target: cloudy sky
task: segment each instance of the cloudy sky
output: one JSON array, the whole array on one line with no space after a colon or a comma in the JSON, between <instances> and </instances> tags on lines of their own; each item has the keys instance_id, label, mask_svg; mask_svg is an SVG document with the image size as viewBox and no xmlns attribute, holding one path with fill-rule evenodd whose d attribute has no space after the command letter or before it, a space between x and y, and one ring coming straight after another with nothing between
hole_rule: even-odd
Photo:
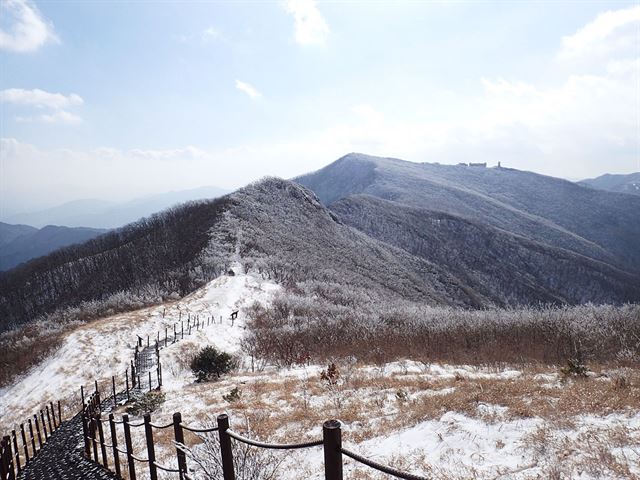
<instances>
[{"instance_id":1,"label":"cloudy sky","mask_svg":"<svg viewBox=\"0 0 640 480\"><path fill-rule=\"evenodd\" d=\"M459 2L289 1L109 2L0 0L0 215L52 205L79 198L127 199L153 193L212 185L233 189L267 174L288 177L314 170L352 151L430 162L485 161L572 179L640 170L640 7L637 2Z\"/></svg>"}]
</instances>

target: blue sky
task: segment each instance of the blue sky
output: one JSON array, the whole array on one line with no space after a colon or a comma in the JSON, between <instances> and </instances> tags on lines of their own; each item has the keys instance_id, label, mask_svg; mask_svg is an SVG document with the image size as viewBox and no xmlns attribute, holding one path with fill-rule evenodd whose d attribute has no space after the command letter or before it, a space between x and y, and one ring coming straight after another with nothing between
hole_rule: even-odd
<instances>
[{"instance_id":1,"label":"blue sky","mask_svg":"<svg viewBox=\"0 0 640 480\"><path fill-rule=\"evenodd\" d=\"M637 2L485 2L263 1L143 2L2 0L0 42L0 138L0 214L89 197L121 200L151 193L210 185L234 188L267 174L289 177L316 169L351 151L433 162L485 161L567 178L584 178L608 172L628 172L638 170L640 106L639 78L640 8Z\"/></svg>"}]
</instances>

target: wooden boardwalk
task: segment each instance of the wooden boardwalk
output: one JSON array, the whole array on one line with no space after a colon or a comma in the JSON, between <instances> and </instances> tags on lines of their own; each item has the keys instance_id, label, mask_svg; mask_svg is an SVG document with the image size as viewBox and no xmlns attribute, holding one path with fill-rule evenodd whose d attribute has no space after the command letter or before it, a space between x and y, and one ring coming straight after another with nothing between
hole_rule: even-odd
<instances>
[{"instance_id":1,"label":"wooden boardwalk","mask_svg":"<svg viewBox=\"0 0 640 480\"><path fill-rule=\"evenodd\" d=\"M18 476L18 480L116 480L116 475L99 465L83 457L83 433L80 414L61 424L59 429L52 433L47 442L42 446L42 450L34 457Z\"/></svg>"}]
</instances>

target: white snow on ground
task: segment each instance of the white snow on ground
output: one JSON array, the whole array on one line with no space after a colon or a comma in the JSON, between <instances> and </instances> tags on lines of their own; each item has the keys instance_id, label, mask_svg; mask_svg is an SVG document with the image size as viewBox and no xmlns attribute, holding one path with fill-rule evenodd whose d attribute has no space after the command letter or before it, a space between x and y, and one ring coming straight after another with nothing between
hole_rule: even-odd
<instances>
[{"instance_id":1,"label":"white snow on ground","mask_svg":"<svg viewBox=\"0 0 640 480\"><path fill-rule=\"evenodd\" d=\"M544 468L548 461L531 447L527 438L536 428L544 427L544 421L538 418L513 420L487 424L481 420L452 412L447 412L440 419L421 422L413 427L355 444L344 442L343 447L383 465L390 465L405 471L437 478L506 478L514 480L546 478ZM592 436L600 429L604 431L618 425L636 432L636 442L640 441L640 412L631 417L621 414L612 414L605 417L585 416L579 418L579 424L575 430L550 429L552 436L569 447L568 441L575 440L585 433ZM305 471L305 478L319 480L323 478L323 461L321 452L307 452L294 455L287 460L282 478L292 479L300 478L300 470ZM640 444L612 449L614 455L632 460L631 478L636 478L640 473ZM375 475L375 471L343 456L346 478L357 470L362 474L366 473ZM581 472L577 471L569 478L591 479L602 478L598 473L590 474L585 467ZM580 456L589 451L587 446L586 452L571 450L577 464L581 462ZM550 456L555 451L548 445Z\"/></svg>"},{"instance_id":2,"label":"white snow on ground","mask_svg":"<svg viewBox=\"0 0 640 480\"><path fill-rule=\"evenodd\" d=\"M47 402L72 397L79 409L80 385L90 388L95 380L108 380L115 374L118 383L117 387L124 389L124 373L132 357L138 334L145 339L148 335L152 342L160 331L163 339L166 326L172 337L174 324L180 329L180 311L186 328L188 315L199 315L202 322L211 314L218 323L222 316L223 322L206 326L197 332L193 327L191 337L185 333L184 339L162 350L161 356L167 388L179 388L173 384L170 372L171 358L186 346L212 344L229 352L237 351L244 331L244 320L241 313L232 326L229 319L231 312L249 305L256 301L267 302L279 287L253 274L244 274L238 264L233 267L237 273L233 276L221 276L187 297L173 303L120 314L94 321L79 327L67 336L62 345L54 354L19 378L10 386L0 389L0 427L9 427L22 421Z\"/></svg>"},{"instance_id":3,"label":"white snow on ground","mask_svg":"<svg viewBox=\"0 0 640 480\"><path fill-rule=\"evenodd\" d=\"M79 385L89 387L94 379L107 380L113 375L118 375L120 389L138 336L156 338L159 331L162 345L166 327L171 338L174 326L182 319L185 325L185 338L161 350L166 401L153 414L154 423L170 423L173 412L181 411L186 424L202 426L224 410L230 413L233 427L244 423L243 413L257 414L261 401L267 417L275 416L279 424L266 441L304 440L321 437L321 422L313 422L312 426L286 416L294 409L280 394L280 388L295 389L288 401L306 402L310 410L321 411L327 419L333 416L334 394L328 390L309 397L302 390L304 382L319 384L320 371L327 366L316 365L278 370L273 367L254 373L244 369L217 382L197 385L185 362L189 354L208 344L231 353L238 353L245 328L243 313L231 324L230 313L256 302L268 302L280 287L253 274L246 274L236 265L235 276L223 275L187 297L172 303L108 317L79 327L67 336L61 348L10 386L0 390L0 428L5 428L23 420L46 402L75 396L74 406L79 406ZM450 411L407 428L393 427L395 421L364 441L351 440L367 426L358 422L344 422L345 448L384 464L436 478L506 478L516 480L545 478L558 453L564 451L566 445L588 445L569 451L576 464L588 463L591 442L599 437L609 454L631 465L630 475L640 476L640 412L616 413L606 416L585 415L572 419L572 428L551 424L540 418L513 418L504 406L479 404L476 416ZM519 370L428 364L406 360L380 365L353 366L353 373L363 379L404 378L432 382L418 391L409 392L412 401L454 393L458 381L496 380L505 382L531 378L549 387L557 386L561 378L553 371L525 377ZM321 447L288 454L278 479L323 479L323 457ZM380 391L373 382L355 391L343 391L344 402L382 402L381 416L399 420L401 414L394 390ZM248 398L251 391L265 390L245 406L227 403L221 397L235 387L240 387ZM156 447L157 458L163 465L175 465L175 449L166 436ZM346 478L378 478L373 471L345 458ZM188 335L185 318L197 316L203 321L213 315L214 323ZM134 450L145 458L144 432L139 427L134 433ZM598 477L585 470L577 469L568 478L592 479ZM607 439L618 428L621 432L619 442L607 445ZM530 440L533 434L545 430L543 440ZM376 425L383 418L371 418L371 424Z\"/></svg>"}]
</instances>

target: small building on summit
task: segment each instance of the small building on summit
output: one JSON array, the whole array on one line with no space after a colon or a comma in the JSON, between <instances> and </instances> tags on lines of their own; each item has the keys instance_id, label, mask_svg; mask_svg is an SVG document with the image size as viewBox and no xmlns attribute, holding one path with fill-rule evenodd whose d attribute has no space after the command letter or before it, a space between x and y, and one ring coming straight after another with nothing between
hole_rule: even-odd
<instances>
[{"instance_id":1,"label":"small building on summit","mask_svg":"<svg viewBox=\"0 0 640 480\"><path fill-rule=\"evenodd\" d=\"M472 167L479 167L486 168L487 164L486 162L478 163L471 163L470 161L469 166Z\"/></svg>"}]
</instances>

